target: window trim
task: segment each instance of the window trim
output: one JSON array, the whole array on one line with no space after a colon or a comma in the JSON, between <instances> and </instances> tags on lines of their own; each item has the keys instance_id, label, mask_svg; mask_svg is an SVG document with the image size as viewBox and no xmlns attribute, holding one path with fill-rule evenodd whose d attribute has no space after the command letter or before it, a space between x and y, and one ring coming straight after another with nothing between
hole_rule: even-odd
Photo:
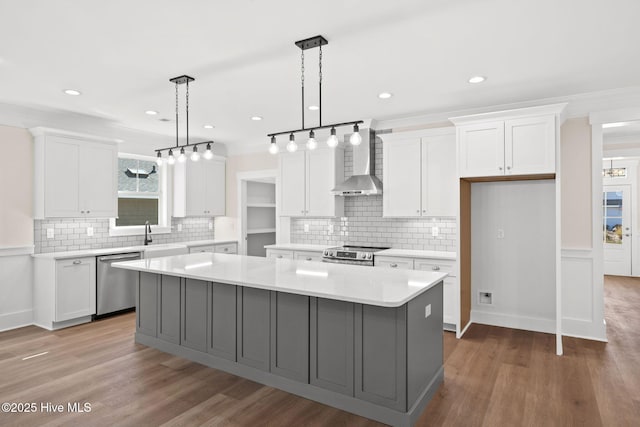
<instances>
[{"instance_id":1,"label":"window trim","mask_svg":"<svg viewBox=\"0 0 640 427\"><path fill-rule=\"evenodd\" d=\"M157 194L159 199L158 225L152 225L152 234L171 234L171 216L169 210L169 202L168 197L170 193L169 182L169 170L165 167L160 174L159 189L157 193L151 193L155 196ZM116 226L116 218L109 218L109 236L136 236L145 234L145 225L127 226ZM155 157L136 154L124 153L118 152L118 158L123 158L156 162ZM126 196L139 195L142 193L125 191L122 192L118 191L118 199L121 195Z\"/></svg>"}]
</instances>

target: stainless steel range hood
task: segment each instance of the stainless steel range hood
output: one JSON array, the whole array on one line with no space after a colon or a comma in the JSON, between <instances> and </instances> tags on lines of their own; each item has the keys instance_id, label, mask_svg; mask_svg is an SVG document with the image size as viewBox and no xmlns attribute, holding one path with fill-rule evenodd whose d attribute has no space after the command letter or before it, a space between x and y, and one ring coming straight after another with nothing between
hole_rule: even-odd
<instances>
[{"instance_id":1,"label":"stainless steel range hood","mask_svg":"<svg viewBox=\"0 0 640 427\"><path fill-rule=\"evenodd\" d=\"M362 138L361 144L353 147L353 175L348 179L334 188L330 193L334 195L343 196L376 195L382 194L382 183L375 175L375 134L373 130L369 129L361 129L359 132Z\"/></svg>"}]
</instances>

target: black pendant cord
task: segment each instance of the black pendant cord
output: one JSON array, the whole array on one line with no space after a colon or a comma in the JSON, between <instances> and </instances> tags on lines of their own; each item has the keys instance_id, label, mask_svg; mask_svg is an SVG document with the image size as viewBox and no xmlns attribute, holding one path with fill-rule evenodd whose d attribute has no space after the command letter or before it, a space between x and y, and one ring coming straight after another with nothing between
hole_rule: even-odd
<instances>
[{"instance_id":1,"label":"black pendant cord","mask_svg":"<svg viewBox=\"0 0 640 427\"><path fill-rule=\"evenodd\" d=\"M176 147L180 146L179 145L179 93L178 84L177 81L175 85L176 93L176 106L175 110L176 120Z\"/></svg>"},{"instance_id":2,"label":"black pendant cord","mask_svg":"<svg viewBox=\"0 0 640 427\"><path fill-rule=\"evenodd\" d=\"M302 128L303 129L305 129L305 110L304 77L304 50L302 50L301 57L301 101L302 99L301 106Z\"/></svg>"},{"instance_id":3,"label":"black pendant cord","mask_svg":"<svg viewBox=\"0 0 640 427\"><path fill-rule=\"evenodd\" d=\"M322 127L322 45L320 45L319 48L319 126Z\"/></svg>"},{"instance_id":4,"label":"black pendant cord","mask_svg":"<svg viewBox=\"0 0 640 427\"><path fill-rule=\"evenodd\" d=\"M189 81L187 81L186 84L186 145L189 145Z\"/></svg>"}]
</instances>

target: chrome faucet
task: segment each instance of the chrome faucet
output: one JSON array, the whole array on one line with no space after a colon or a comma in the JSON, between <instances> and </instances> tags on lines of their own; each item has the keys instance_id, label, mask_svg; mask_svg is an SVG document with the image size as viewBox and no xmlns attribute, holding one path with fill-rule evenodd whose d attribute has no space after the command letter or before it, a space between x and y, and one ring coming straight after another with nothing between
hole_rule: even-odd
<instances>
[{"instance_id":1,"label":"chrome faucet","mask_svg":"<svg viewBox=\"0 0 640 427\"><path fill-rule=\"evenodd\" d=\"M151 232L151 228L148 220L145 223L145 233L144 244L145 246L152 242L152 240L150 236Z\"/></svg>"}]
</instances>

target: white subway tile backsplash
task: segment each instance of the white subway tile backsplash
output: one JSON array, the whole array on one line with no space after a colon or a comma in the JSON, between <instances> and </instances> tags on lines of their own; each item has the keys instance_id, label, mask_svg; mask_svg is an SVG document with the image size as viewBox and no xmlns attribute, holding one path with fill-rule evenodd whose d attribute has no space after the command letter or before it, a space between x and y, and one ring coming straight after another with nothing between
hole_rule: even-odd
<instances>
[{"instance_id":1,"label":"white subway tile backsplash","mask_svg":"<svg viewBox=\"0 0 640 427\"><path fill-rule=\"evenodd\" d=\"M382 196L373 196L347 197L345 201L345 217L332 219L300 218L291 218L291 242L296 243L338 245L347 243L374 246L387 246L404 249L456 251L456 218L383 218ZM382 143L377 140L375 150L375 166L376 176L384 183L382 169L383 162ZM346 147L344 152L345 174L345 179L351 176L352 172L353 151L351 147ZM431 227L439 227L439 237L432 237ZM310 224L310 232L305 233L303 227L306 222ZM334 234L328 233L328 227L331 223L334 227Z\"/></svg>"},{"instance_id":2,"label":"white subway tile backsplash","mask_svg":"<svg viewBox=\"0 0 640 427\"><path fill-rule=\"evenodd\" d=\"M35 253L61 252L71 250L94 249L140 245L143 243L143 236L125 236L113 237L109 236L109 219L61 219L57 220L34 220L34 237ZM214 239L214 229L210 230L208 224L211 219L203 217L193 218L173 218L171 226L173 231L169 234L152 234L153 243L157 244L182 242L183 241ZM46 239L46 228L55 228L55 239ZM86 232L87 227L94 227L94 235L90 237ZM176 232L178 224L182 224L182 232Z\"/></svg>"}]
</instances>

